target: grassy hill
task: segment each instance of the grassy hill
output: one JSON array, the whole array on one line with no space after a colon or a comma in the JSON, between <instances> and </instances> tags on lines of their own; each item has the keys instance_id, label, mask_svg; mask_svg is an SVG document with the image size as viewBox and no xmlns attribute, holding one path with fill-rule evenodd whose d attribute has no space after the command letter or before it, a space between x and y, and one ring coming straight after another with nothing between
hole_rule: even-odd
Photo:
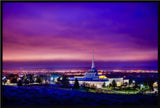
<instances>
[{"instance_id":1,"label":"grassy hill","mask_svg":"<svg viewBox=\"0 0 160 108\"><path fill-rule=\"evenodd\" d=\"M33 106L42 105L65 105L92 106L103 106L107 105L112 106L116 106L120 105L125 106L129 105L142 106L154 106L158 104L158 96L150 95L132 95L112 94L95 93L87 92L82 92L74 90L65 90L55 89L49 88L51 89L44 88L40 88L24 87L8 86L4 86L3 85L2 90L3 105L24 105L28 106L29 105Z\"/></svg>"}]
</instances>

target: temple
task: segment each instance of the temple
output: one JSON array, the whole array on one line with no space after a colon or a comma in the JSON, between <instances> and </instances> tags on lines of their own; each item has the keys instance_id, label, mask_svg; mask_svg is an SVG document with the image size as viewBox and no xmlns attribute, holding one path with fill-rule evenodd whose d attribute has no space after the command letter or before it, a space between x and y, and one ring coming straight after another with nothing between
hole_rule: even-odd
<instances>
[{"instance_id":1,"label":"temple","mask_svg":"<svg viewBox=\"0 0 160 108\"><path fill-rule=\"evenodd\" d=\"M90 68L88 73L85 73L84 78L92 78L92 81L94 79L98 79L99 77L97 69L95 68L94 61L94 49L93 52L92 59L92 63L91 70Z\"/></svg>"},{"instance_id":2,"label":"temple","mask_svg":"<svg viewBox=\"0 0 160 108\"><path fill-rule=\"evenodd\" d=\"M104 82L105 82L105 86L107 86L114 80L116 81L117 85L120 85L124 83L125 82L129 83L129 80L124 80L122 76L122 78L108 78L104 75L98 75L98 72L96 68L95 69L94 58L94 51L93 49L92 56L92 63L91 70L90 68L88 73L87 71L83 77L79 77L69 78L70 82L70 84L74 84L75 78L79 79L78 80L80 85L85 83L86 84L90 85L91 86L96 86L97 88L101 88Z\"/></svg>"}]
</instances>

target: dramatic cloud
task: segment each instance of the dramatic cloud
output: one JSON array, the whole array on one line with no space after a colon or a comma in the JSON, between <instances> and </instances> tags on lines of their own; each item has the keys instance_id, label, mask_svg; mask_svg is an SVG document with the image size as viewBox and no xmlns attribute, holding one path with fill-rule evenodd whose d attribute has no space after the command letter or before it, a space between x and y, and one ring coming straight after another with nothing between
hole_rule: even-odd
<instances>
[{"instance_id":1,"label":"dramatic cloud","mask_svg":"<svg viewBox=\"0 0 160 108\"><path fill-rule=\"evenodd\" d=\"M115 60L119 61L138 60L158 60L158 7L156 3L3 3L3 59L4 61L9 60L13 61L22 60L78 60L91 60L91 54L93 48L95 51L95 59L98 60L111 61Z\"/></svg>"}]
</instances>

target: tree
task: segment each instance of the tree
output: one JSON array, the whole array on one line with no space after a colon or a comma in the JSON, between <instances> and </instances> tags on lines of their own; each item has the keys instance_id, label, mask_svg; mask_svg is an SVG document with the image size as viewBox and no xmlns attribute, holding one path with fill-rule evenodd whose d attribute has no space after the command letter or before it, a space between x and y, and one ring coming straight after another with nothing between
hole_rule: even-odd
<instances>
[{"instance_id":1,"label":"tree","mask_svg":"<svg viewBox=\"0 0 160 108\"><path fill-rule=\"evenodd\" d=\"M129 84L126 82L125 81L123 85L126 86Z\"/></svg>"},{"instance_id":2,"label":"tree","mask_svg":"<svg viewBox=\"0 0 160 108\"><path fill-rule=\"evenodd\" d=\"M92 85L90 85L91 90L92 89L96 89L96 87L93 83Z\"/></svg>"},{"instance_id":3,"label":"tree","mask_svg":"<svg viewBox=\"0 0 160 108\"><path fill-rule=\"evenodd\" d=\"M4 86L7 81L7 79L5 79L3 80Z\"/></svg>"},{"instance_id":4,"label":"tree","mask_svg":"<svg viewBox=\"0 0 160 108\"><path fill-rule=\"evenodd\" d=\"M10 74L9 77L10 78L15 76L15 74Z\"/></svg>"},{"instance_id":5,"label":"tree","mask_svg":"<svg viewBox=\"0 0 160 108\"><path fill-rule=\"evenodd\" d=\"M9 78L12 84L13 83L17 83L18 74L11 74L10 73Z\"/></svg>"},{"instance_id":6,"label":"tree","mask_svg":"<svg viewBox=\"0 0 160 108\"><path fill-rule=\"evenodd\" d=\"M112 87L112 84L110 82L109 87Z\"/></svg>"},{"instance_id":7,"label":"tree","mask_svg":"<svg viewBox=\"0 0 160 108\"><path fill-rule=\"evenodd\" d=\"M25 85L29 84L29 79L25 79L24 84L25 82Z\"/></svg>"},{"instance_id":8,"label":"tree","mask_svg":"<svg viewBox=\"0 0 160 108\"><path fill-rule=\"evenodd\" d=\"M23 85L23 81L21 80L20 79L17 83L17 86L22 86Z\"/></svg>"},{"instance_id":9,"label":"tree","mask_svg":"<svg viewBox=\"0 0 160 108\"><path fill-rule=\"evenodd\" d=\"M62 77L62 84L67 85L69 84L69 80L67 76L65 75L63 76Z\"/></svg>"},{"instance_id":10,"label":"tree","mask_svg":"<svg viewBox=\"0 0 160 108\"><path fill-rule=\"evenodd\" d=\"M24 75L22 79L24 80L22 81L25 85L29 84L29 78L28 80L27 75Z\"/></svg>"},{"instance_id":11,"label":"tree","mask_svg":"<svg viewBox=\"0 0 160 108\"><path fill-rule=\"evenodd\" d=\"M69 80L67 76L65 75L62 76L62 81L61 82L63 85L63 87L68 87L69 85Z\"/></svg>"},{"instance_id":12,"label":"tree","mask_svg":"<svg viewBox=\"0 0 160 108\"><path fill-rule=\"evenodd\" d=\"M115 89L116 85L116 81L114 79L112 82L112 85Z\"/></svg>"},{"instance_id":13,"label":"tree","mask_svg":"<svg viewBox=\"0 0 160 108\"><path fill-rule=\"evenodd\" d=\"M17 78L13 78L12 80L11 78L11 83L17 83Z\"/></svg>"},{"instance_id":14,"label":"tree","mask_svg":"<svg viewBox=\"0 0 160 108\"><path fill-rule=\"evenodd\" d=\"M57 79L57 81L61 81L59 76Z\"/></svg>"},{"instance_id":15,"label":"tree","mask_svg":"<svg viewBox=\"0 0 160 108\"><path fill-rule=\"evenodd\" d=\"M86 86L85 82L83 82L81 86L83 87L81 88L85 88Z\"/></svg>"},{"instance_id":16,"label":"tree","mask_svg":"<svg viewBox=\"0 0 160 108\"><path fill-rule=\"evenodd\" d=\"M77 78L75 78L74 87L76 89L80 88L79 87L79 83Z\"/></svg>"},{"instance_id":17,"label":"tree","mask_svg":"<svg viewBox=\"0 0 160 108\"><path fill-rule=\"evenodd\" d=\"M34 74L28 74L28 78L30 79L30 83L34 83Z\"/></svg>"},{"instance_id":18,"label":"tree","mask_svg":"<svg viewBox=\"0 0 160 108\"><path fill-rule=\"evenodd\" d=\"M89 90L89 86L88 88L87 83L83 82L82 85L82 89L83 87L86 91L87 93Z\"/></svg>"},{"instance_id":19,"label":"tree","mask_svg":"<svg viewBox=\"0 0 160 108\"><path fill-rule=\"evenodd\" d=\"M149 90L154 91L153 85L154 81L154 79L152 78L146 77L144 83L149 86Z\"/></svg>"},{"instance_id":20,"label":"tree","mask_svg":"<svg viewBox=\"0 0 160 108\"><path fill-rule=\"evenodd\" d=\"M24 83L27 78L27 76L25 74L23 77L23 81Z\"/></svg>"},{"instance_id":21,"label":"tree","mask_svg":"<svg viewBox=\"0 0 160 108\"><path fill-rule=\"evenodd\" d=\"M7 81L7 78L4 76L2 79L2 81L4 84L4 86Z\"/></svg>"},{"instance_id":22,"label":"tree","mask_svg":"<svg viewBox=\"0 0 160 108\"><path fill-rule=\"evenodd\" d=\"M103 87L105 87L106 83L105 85L105 81L102 86Z\"/></svg>"},{"instance_id":23,"label":"tree","mask_svg":"<svg viewBox=\"0 0 160 108\"><path fill-rule=\"evenodd\" d=\"M59 85L61 84L60 76L59 78L58 76L56 84Z\"/></svg>"},{"instance_id":24,"label":"tree","mask_svg":"<svg viewBox=\"0 0 160 108\"><path fill-rule=\"evenodd\" d=\"M129 81L129 85L132 84L133 78L130 78Z\"/></svg>"},{"instance_id":25,"label":"tree","mask_svg":"<svg viewBox=\"0 0 160 108\"><path fill-rule=\"evenodd\" d=\"M42 76L37 76L37 81L40 85L41 84L43 80Z\"/></svg>"},{"instance_id":26,"label":"tree","mask_svg":"<svg viewBox=\"0 0 160 108\"><path fill-rule=\"evenodd\" d=\"M153 84L153 82L151 82L147 85L149 85L149 89L152 91L154 91Z\"/></svg>"}]
</instances>

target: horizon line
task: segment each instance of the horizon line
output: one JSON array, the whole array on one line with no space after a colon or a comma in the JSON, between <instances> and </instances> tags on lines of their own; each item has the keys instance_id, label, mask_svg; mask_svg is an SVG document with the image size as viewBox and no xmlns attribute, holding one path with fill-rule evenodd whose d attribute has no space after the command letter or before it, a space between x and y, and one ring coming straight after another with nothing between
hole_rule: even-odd
<instances>
[{"instance_id":1,"label":"horizon line","mask_svg":"<svg viewBox=\"0 0 160 108\"><path fill-rule=\"evenodd\" d=\"M69 61L67 62L71 61L75 61L86 62L93 62L91 60L2 60L2 62L57 62L57 61L61 62L62 61L62 62ZM158 62L158 60L95 60L95 62L145 62L154 61Z\"/></svg>"}]
</instances>

